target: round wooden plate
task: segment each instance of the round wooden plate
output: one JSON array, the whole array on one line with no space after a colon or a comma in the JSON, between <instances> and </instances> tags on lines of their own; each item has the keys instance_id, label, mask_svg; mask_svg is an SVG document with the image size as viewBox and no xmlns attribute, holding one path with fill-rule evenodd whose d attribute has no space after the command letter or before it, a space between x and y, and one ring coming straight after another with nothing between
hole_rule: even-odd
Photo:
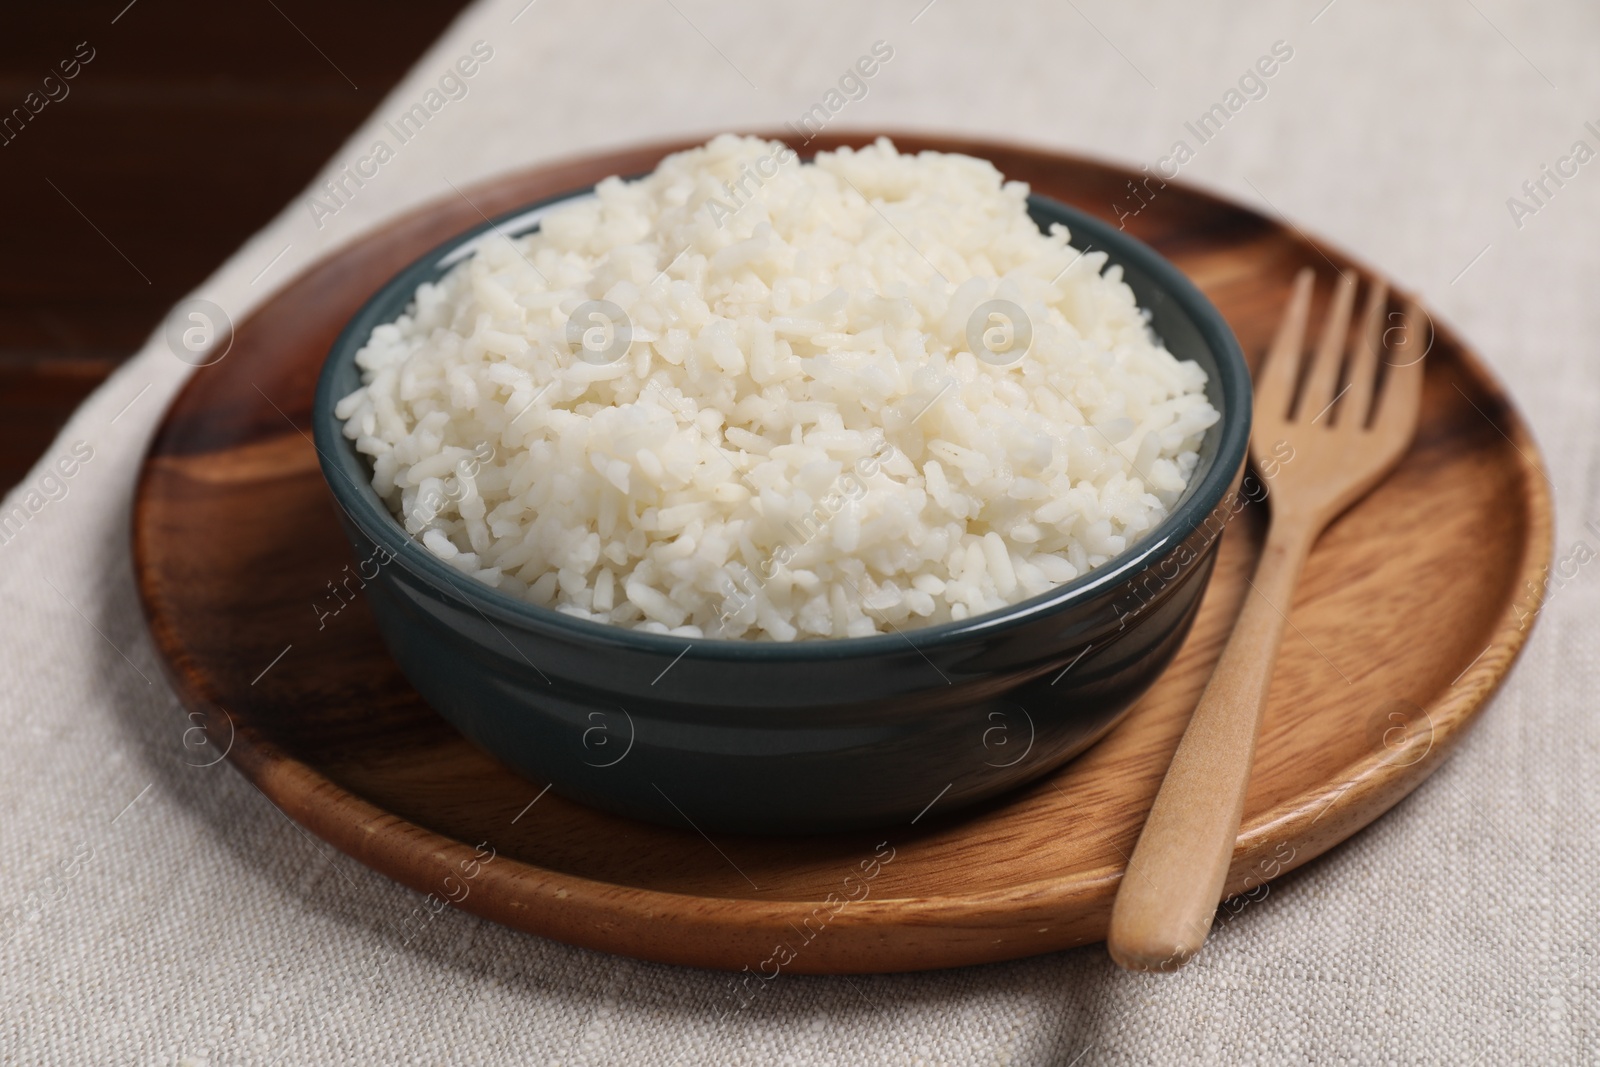
<instances>
[{"instance_id":1,"label":"round wooden plate","mask_svg":"<svg viewBox=\"0 0 1600 1067\"><path fill-rule=\"evenodd\" d=\"M306 271L240 325L226 358L197 372L167 414L146 458L132 516L137 577L152 630L178 692L214 745L294 820L362 862L423 893L523 931L650 960L760 972L869 972L944 967L1044 953L1102 938L1119 878L1170 756L1240 604L1263 531L1261 507L1247 507L1227 536L1198 620L1174 666L1107 739L1051 777L988 807L943 820L936 803L914 823L858 834L797 839L718 837L624 820L584 808L516 775L456 734L414 694L385 650L361 595L330 616L331 588L356 570L307 435L314 381L336 332L372 291L422 252L490 215L615 174L646 172L676 143L593 157L504 176L405 217ZM1537 609L1552 538L1551 500L1535 444L1507 397L1459 338L1436 323L1418 438L1394 476L1331 527L1314 551L1291 612L1229 883L1233 894L1306 862L1359 830L1407 794L1439 764L1509 669ZM1223 311L1252 361L1265 349L1298 268L1315 267L1324 295L1336 270L1361 266L1273 220L1205 194L1093 161L1007 145L907 135L898 146L979 154L1038 191L1124 223L1187 272ZM864 142L865 137L820 137L813 148Z\"/></svg>"}]
</instances>

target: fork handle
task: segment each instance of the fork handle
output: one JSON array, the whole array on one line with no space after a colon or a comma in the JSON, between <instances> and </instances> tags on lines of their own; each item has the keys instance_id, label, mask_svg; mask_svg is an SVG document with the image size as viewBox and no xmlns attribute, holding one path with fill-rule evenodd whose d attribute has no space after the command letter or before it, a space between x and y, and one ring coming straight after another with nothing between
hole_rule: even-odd
<instances>
[{"instance_id":1,"label":"fork handle","mask_svg":"<svg viewBox=\"0 0 1600 1067\"><path fill-rule=\"evenodd\" d=\"M1124 968L1140 971L1172 971L1199 950L1209 931L1225 884L1237 838L1258 735L1295 585L1318 530L1296 523L1281 524L1275 517L1245 602L1216 667L1179 744L1132 855L1114 903L1107 941L1111 957Z\"/></svg>"}]
</instances>

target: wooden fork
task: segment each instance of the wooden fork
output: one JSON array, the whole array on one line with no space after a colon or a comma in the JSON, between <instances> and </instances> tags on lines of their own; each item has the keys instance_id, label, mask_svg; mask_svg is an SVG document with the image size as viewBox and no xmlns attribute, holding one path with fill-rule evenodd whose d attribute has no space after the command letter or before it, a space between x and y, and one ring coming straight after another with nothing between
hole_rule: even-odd
<instances>
[{"instance_id":1,"label":"wooden fork","mask_svg":"<svg viewBox=\"0 0 1600 1067\"><path fill-rule=\"evenodd\" d=\"M1406 304L1403 339L1391 349L1381 395L1374 404L1388 295L1381 280L1371 283L1364 312L1343 369L1347 327L1355 300L1355 277L1342 275L1298 398L1296 394L1314 275L1308 267L1297 276L1292 297L1257 381L1250 453L1268 486L1272 522L1245 604L1174 756L1123 877L1112 914L1107 947L1117 964L1136 971L1174 970L1199 950L1207 935L1228 876L1274 664L1301 569L1315 540L1332 520L1368 492L1392 470L1413 438L1420 401L1426 318L1414 301Z\"/></svg>"}]
</instances>

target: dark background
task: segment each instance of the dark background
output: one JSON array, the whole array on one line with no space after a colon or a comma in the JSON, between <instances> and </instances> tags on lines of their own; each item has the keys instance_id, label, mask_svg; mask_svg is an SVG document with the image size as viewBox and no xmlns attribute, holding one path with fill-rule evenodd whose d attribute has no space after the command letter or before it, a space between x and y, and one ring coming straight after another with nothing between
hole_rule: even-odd
<instances>
[{"instance_id":1,"label":"dark background","mask_svg":"<svg viewBox=\"0 0 1600 1067\"><path fill-rule=\"evenodd\" d=\"M96 2L47 1L0 6L0 117L22 102L86 42L95 56L10 142L0 149L0 491L17 483L80 401L142 344L170 306L200 282L299 191L461 9L466 0L147 0Z\"/></svg>"}]
</instances>

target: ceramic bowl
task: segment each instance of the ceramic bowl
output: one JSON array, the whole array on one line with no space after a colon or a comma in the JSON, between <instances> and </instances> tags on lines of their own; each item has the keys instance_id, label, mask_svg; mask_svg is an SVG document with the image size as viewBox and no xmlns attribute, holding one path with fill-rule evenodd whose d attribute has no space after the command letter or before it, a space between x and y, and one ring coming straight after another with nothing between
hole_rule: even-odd
<instances>
[{"instance_id":1,"label":"ceramic bowl","mask_svg":"<svg viewBox=\"0 0 1600 1067\"><path fill-rule=\"evenodd\" d=\"M424 699L459 730L513 769L571 799L622 814L708 832L807 833L943 817L1044 775L1104 736L1170 663L1195 616L1244 467L1251 415L1250 377L1235 338L1219 312L1180 271L1147 246L1100 220L1047 198L1031 197L1030 212L1041 225L1065 223L1076 245L1106 251L1150 315L1151 327L1175 356L1197 361L1208 374L1207 395L1223 417L1206 434L1188 490L1166 520L1123 555L1045 594L969 620L877 636L787 643L678 638L585 621L515 599L455 571L409 537L372 488L370 466L341 431L333 406L360 385L354 357L375 326L398 318L421 282L436 280L484 239L531 232L544 210L588 190L517 210L449 241L393 277L352 319L328 355L316 393L313 426L322 466L358 560L381 550L394 558L367 587L376 619L395 660Z\"/></svg>"}]
</instances>

